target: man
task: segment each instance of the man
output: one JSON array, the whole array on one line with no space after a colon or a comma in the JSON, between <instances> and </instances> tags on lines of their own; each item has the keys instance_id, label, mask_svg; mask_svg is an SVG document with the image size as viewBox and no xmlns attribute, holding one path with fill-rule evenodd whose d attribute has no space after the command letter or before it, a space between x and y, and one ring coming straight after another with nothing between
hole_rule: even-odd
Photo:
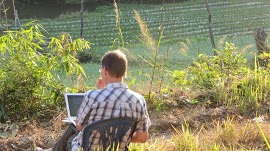
<instances>
[{"instance_id":1,"label":"man","mask_svg":"<svg viewBox=\"0 0 270 151\"><path fill-rule=\"evenodd\" d=\"M96 87L97 85L98 90L91 90L86 93L84 100L81 105L77 113L76 122L76 129L81 132L85 126L99 120L111 118L116 117L131 117L136 119L138 123L137 125L137 129L131 139L131 142L145 143L148 137L148 129L151 124L147 110L146 104L145 100L143 96L133 91L129 90L127 84L123 83L123 79L126 75L128 62L125 55L119 50L110 51L105 54L102 59L100 73L101 71L101 78L97 82ZM74 139L69 137L75 133L70 126L67 131L64 135L55 146L52 150L61 150L67 141L67 138L70 138L69 141L72 140L72 150L76 150L81 147L82 134L80 132ZM91 138L89 143L93 143L90 150L94 150L98 146L97 142L98 138ZM124 141L120 143L120 149L118 150L123 150L124 146L127 142ZM69 150L71 146L67 145L67 150Z\"/></svg>"}]
</instances>

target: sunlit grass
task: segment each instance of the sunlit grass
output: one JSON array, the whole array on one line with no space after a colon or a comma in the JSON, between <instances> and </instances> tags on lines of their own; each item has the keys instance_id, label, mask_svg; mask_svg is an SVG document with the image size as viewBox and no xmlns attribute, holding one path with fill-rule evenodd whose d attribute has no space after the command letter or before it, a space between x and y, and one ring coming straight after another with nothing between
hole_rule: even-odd
<instances>
[{"instance_id":1,"label":"sunlit grass","mask_svg":"<svg viewBox=\"0 0 270 151\"><path fill-rule=\"evenodd\" d=\"M207 150L211 151L234 150L265 150L269 147L267 142L269 138L268 133L263 136L259 133L264 131L257 127L255 122L250 121L245 124L233 119L228 117L227 120L219 122L214 122L213 128L202 129L201 131L189 129L186 125L179 126L183 128L178 129L176 128L174 134L167 134L171 136L157 138L153 139L149 139L146 144L135 144L131 143L130 148L133 151L165 151L196 151ZM270 126L266 123L258 125L264 125L264 129ZM259 143L264 145L257 146L255 145ZM266 142L263 142L264 139Z\"/></svg>"}]
</instances>

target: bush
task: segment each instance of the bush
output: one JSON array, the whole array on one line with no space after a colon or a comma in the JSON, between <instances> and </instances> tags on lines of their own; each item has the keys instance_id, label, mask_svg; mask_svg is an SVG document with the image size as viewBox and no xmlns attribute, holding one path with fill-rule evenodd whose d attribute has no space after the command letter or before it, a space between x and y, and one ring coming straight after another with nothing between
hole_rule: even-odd
<instances>
[{"instance_id":1,"label":"bush","mask_svg":"<svg viewBox=\"0 0 270 151\"><path fill-rule=\"evenodd\" d=\"M267 106L264 105L269 102L270 94L270 87L269 68L261 67L257 67L253 70L249 67L243 53L231 44L227 43L224 49L220 51L216 51L217 56L207 56L203 54L200 54L198 60L194 61L193 64L183 71L175 71L171 74L176 84L182 87L193 87L193 92L195 88L196 89L202 92L208 92L205 94L211 94L212 96L211 101L230 106L234 106L239 109L240 112L245 113L252 113L259 111L263 113L267 112ZM210 100L205 100L209 103Z\"/></svg>"},{"instance_id":2,"label":"bush","mask_svg":"<svg viewBox=\"0 0 270 151\"><path fill-rule=\"evenodd\" d=\"M208 56L203 54L199 54L198 59L193 62L192 65L187 68L186 71L174 71L173 76L175 83L179 85L184 84L191 84L200 89L211 90L216 89L217 86L223 85L230 80L233 76L245 74L248 70L247 61L243 54L232 44L226 43L225 47L222 51L215 50L217 55L213 56Z\"/></svg>"},{"instance_id":3,"label":"bush","mask_svg":"<svg viewBox=\"0 0 270 151\"><path fill-rule=\"evenodd\" d=\"M62 100L62 94L65 88L61 80L57 79L58 75L64 73L65 75L76 74L84 74L84 71L78 63L78 61L75 56L77 51L81 51L86 48L89 48L88 42L78 39L74 41L71 41L69 35L64 32L59 39L53 37L50 42L46 41L47 38L42 34L43 28L39 24L30 23L25 25L21 31L7 31L6 34L0 37L0 103L0 118L2 122L9 120L20 120L31 117L43 109L50 106L59 105L59 101ZM47 46L47 53L39 53Z\"/></svg>"}]
</instances>

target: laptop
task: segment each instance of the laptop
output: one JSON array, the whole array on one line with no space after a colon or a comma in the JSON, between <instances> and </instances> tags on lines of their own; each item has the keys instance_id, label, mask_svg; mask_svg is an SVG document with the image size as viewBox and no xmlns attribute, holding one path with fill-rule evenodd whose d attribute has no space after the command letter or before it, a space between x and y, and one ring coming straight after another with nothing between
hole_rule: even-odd
<instances>
[{"instance_id":1,"label":"laptop","mask_svg":"<svg viewBox=\"0 0 270 151\"><path fill-rule=\"evenodd\" d=\"M65 98L66 106L68 117L63 119L62 121L63 121L67 123L74 123L72 124L76 125L75 123L77 112L79 109L81 104L84 99L84 97L85 93L65 93Z\"/></svg>"}]
</instances>

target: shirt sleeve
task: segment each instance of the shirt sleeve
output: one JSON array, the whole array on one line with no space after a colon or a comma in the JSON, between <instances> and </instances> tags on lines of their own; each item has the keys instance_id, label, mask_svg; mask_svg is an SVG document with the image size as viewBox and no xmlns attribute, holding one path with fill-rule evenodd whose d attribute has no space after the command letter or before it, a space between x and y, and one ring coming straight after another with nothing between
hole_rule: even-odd
<instances>
[{"instance_id":1,"label":"shirt sleeve","mask_svg":"<svg viewBox=\"0 0 270 151\"><path fill-rule=\"evenodd\" d=\"M141 108L141 119L137 124L137 131L144 132L148 132L148 130L151 125L151 123L148 113L145 99L142 97L141 103L142 101Z\"/></svg>"},{"instance_id":2,"label":"shirt sleeve","mask_svg":"<svg viewBox=\"0 0 270 151\"><path fill-rule=\"evenodd\" d=\"M93 99L90 98L91 91L89 91L85 94L84 99L77 113L76 119L78 122L77 124L80 126L82 126L86 124L88 120L87 118L89 113L90 113L91 106L93 103Z\"/></svg>"}]
</instances>

